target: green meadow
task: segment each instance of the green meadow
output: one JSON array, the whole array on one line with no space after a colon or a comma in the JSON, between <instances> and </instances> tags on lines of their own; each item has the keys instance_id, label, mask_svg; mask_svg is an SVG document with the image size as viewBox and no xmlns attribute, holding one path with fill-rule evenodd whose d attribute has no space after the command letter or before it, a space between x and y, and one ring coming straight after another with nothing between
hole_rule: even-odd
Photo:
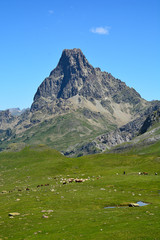
<instances>
[{"instance_id":1,"label":"green meadow","mask_svg":"<svg viewBox=\"0 0 160 240\"><path fill-rule=\"evenodd\" d=\"M6 152L0 153L0 240L8 239L23 240L37 239L74 240L98 240L107 239L156 240L160 239L160 142L145 149L132 152L128 154L99 154L86 156L78 158L67 158L58 152L41 145L33 147L27 147L19 152ZM135 203L141 201L149 204L142 207L128 207L128 203ZM83 179L85 182L68 182L70 178L77 179ZM139 175L138 172L147 172L149 175ZM9 216L9 213L20 213L16 216ZM114 208L104 208L108 206L116 207Z\"/></svg>"}]
</instances>

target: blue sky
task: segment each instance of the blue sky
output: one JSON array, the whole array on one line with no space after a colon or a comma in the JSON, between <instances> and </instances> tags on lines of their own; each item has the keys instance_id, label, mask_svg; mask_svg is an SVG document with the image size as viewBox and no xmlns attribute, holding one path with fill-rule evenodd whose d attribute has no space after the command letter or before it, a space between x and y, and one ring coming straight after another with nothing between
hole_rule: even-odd
<instances>
[{"instance_id":1,"label":"blue sky","mask_svg":"<svg viewBox=\"0 0 160 240\"><path fill-rule=\"evenodd\" d=\"M160 13L160 0L83 0L79 1L73 0L0 0L0 90L0 110L16 107L25 108L31 106L35 92L40 84L50 73L56 66L63 50L63 49L80 48L83 52L90 63L95 67L99 67L104 71L110 72L113 76L122 80L130 87L134 87L139 92L144 99L151 100L160 99Z\"/></svg>"}]
</instances>

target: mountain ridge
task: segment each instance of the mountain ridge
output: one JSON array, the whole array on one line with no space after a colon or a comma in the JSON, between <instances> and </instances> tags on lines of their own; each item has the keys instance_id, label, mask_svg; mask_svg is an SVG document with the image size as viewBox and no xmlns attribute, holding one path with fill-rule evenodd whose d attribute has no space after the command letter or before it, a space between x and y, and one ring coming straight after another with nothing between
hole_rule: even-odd
<instances>
[{"instance_id":1,"label":"mountain ridge","mask_svg":"<svg viewBox=\"0 0 160 240\"><path fill-rule=\"evenodd\" d=\"M81 156L86 154L90 154L104 152L104 151L115 152L121 152L126 151L131 148L136 146L139 147L139 144L142 148L144 143L144 145L146 145L155 143L155 142L160 140L160 130L159 132L160 126L160 102L155 102L155 104L146 110L142 116L126 124L121 127L102 135L98 136L92 141L85 144L76 148L75 152L74 150L74 146L73 145L72 149L68 149L68 151L64 152L64 155L69 156ZM154 131L150 131L150 127L154 127Z\"/></svg>"},{"instance_id":2,"label":"mountain ridge","mask_svg":"<svg viewBox=\"0 0 160 240\"><path fill-rule=\"evenodd\" d=\"M33 113L44 110L43 112L54 114L60 113L62 109L64 113L76 110L81 107L85 107L91 109L96 112L100 112L108 117L116 124L120 124L122 125L133 119L138 112L146 105L147 107L148 102L141 98L140 94L134 89L129 87L122 81L113 77L110 73L103 72L98 68L94 68L87 60L80 49L73 49L71 50L64 50L57 66L50 74L49 77L45 78L38 88L35 94L33 103L31 107L31 112ZM119 116L123 113L124 117ZM118 120L114 122L115 117ZM133 110L133 113L129 112Z\"/></svg>"},{"instance_id":3,"label":"mountain ridge","mask_svg":"<svg viewBox=\"0 0 160 240\"><path fill-rule=\"evenodd\" d=\"M88 141L92 142L95 137L103 133L107 134L117 128L119 128L132 121L144 116L146 111L155 103L144 100L135 89L128 87L125 83L118 79L113 77L110 73L102 71L98 68L94 68L88 61L80 49L64 49L57 65L43 81L38 88L35 94L31 108L26 110L19 116L10 116L10 120L4 119L5 113L0 115L0 129L3 133L0 137L0 149L6 148L8 144L22 142L25 144L40 143L48 144L52 147L61 151L65 151L73 146L78 147L80 143L84 143ZM57 140L60 144L57 146Z\"/></svg>"}]
</instances>

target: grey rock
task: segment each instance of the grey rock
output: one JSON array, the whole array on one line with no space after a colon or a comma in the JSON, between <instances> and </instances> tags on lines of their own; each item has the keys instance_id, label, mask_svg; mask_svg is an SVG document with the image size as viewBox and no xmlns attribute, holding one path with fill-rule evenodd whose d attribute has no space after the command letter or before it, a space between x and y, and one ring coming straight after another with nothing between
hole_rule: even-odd
<instances>
[{"instance_id":1,"label":"grey rock","mask_svg":"<svg viewBox=\"0 0 160 240\"><path fill-rule=\"evenodd\" d=\"M82 96L90 101L101 100L101 104L106 108L113 114L113 110L110 103L111 102L105 98L111 98L116 103L129 103L133 105L139 104L140 109L141 107L141 96L132 88L127 87L125 83L113 77L110 73L102 72L99 68L95 68L89 63L84 55L80 49L74 49L70 50L64 50L57 66L50 74L42 83L39 87L34 97L34 101L31 107L32 112L42 109L44 106L49 108L47 99L55 103L57 99L69 99L72 97L77 95Z\"/></svg>"}]
</instances>

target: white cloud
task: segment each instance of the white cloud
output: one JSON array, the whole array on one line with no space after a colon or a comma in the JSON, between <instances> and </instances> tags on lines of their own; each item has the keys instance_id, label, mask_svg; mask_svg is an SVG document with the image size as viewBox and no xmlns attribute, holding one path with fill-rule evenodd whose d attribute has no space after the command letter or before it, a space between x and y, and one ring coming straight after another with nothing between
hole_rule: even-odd
<instances>
[{"instance_id":1,"label":"white cloud","mask_svg":"<svg viewBox=\"0 0 160 240\"><path fill-rule=\"evenodd\" d=\"M52 15L54 12L53 10L49 10L48 13Z\"/></svg>"},{"instance_id":2,"label":"white cloud","mask_svg":"<svg viewBox=\"0 0 160 240\"><path fill-rule=\"evenodd\" d=\"M109 29L111 28L107 27L95 27L97 28L93 28L90 30L92 33L104 35L109 35Z\"/></svg>"}]
</instances>

